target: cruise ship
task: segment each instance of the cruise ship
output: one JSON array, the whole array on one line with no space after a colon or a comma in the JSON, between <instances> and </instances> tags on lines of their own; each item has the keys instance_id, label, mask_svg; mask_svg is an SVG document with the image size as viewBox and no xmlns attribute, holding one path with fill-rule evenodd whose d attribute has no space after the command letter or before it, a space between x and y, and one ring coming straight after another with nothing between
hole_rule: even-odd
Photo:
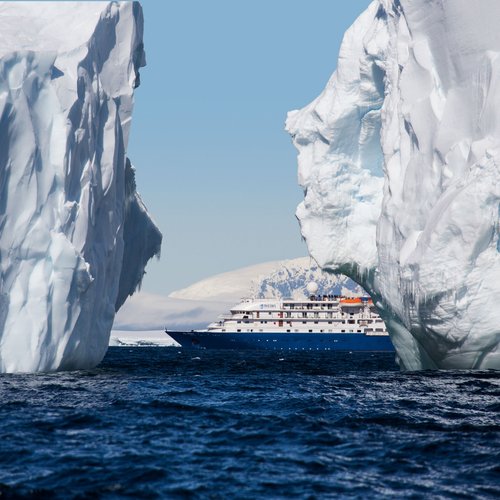
<instances>
[{"instance_id":1,"label":"cruise ship","mask_svg":"<svg viewBox=\"0 0 500 500\"><path fill-rule=\"evenodd\" d=\"M226 349L253 349L293 351L336 351L393 352L394 349L384 323L376 311L372 301L369 297L348 298L340 296L311 294L309 300L275 299L246 299L231 309L230 314L221 316L218 321L212 323L204 330L195 330L188 332L165 330L168 335L185 348ZM308 290L316 290L310 283Z\"/></svg>"}]
</instances>

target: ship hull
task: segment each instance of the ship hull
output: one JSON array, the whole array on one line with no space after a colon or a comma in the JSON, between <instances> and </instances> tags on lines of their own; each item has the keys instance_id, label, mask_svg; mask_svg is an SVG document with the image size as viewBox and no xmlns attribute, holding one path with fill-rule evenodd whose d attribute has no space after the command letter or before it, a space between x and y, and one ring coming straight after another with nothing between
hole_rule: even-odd
<instances>
[{"instance_id":1,"label":"ship hull","mask_svg":"<svg viewBox=\"0 0 500 500\"><path fill-rule=\"evenodd\" d=\"M320 350L346 352L394 352L394 348L388 335L371 336L360 333L279 333L254 332L242 333L197 331L185 332L167 331L166 333L184 348L195 349L224 349L247 350L304 351Z\"/></svg>"}]
</instances>

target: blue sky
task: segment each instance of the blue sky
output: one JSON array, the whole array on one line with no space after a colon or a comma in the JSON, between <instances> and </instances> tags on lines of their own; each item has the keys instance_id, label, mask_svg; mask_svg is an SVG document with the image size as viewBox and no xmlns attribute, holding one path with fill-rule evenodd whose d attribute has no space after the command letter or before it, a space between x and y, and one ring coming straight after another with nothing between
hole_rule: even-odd
<instances>
[{"instance_id":1,"label":"blue sky","mask_svg":"<svg viewBox=\"0 0 500 500\"><path fill-rule=\"evenodd\" d=\"M136 92L136 101L128 153L137 170L138 190L164 235L161 261L149 264L143 284L143 290L164 294L214 274L257 263L307 255L294 214L302 195L296 176L296 152L283 128L287 111L304 106L319 94L334 70L343 33L368 4L369 0L334 1L330 0L253 0L171 1L143 0L147 65L141 72L141 85Z\"/></svg>"}]
</instances>

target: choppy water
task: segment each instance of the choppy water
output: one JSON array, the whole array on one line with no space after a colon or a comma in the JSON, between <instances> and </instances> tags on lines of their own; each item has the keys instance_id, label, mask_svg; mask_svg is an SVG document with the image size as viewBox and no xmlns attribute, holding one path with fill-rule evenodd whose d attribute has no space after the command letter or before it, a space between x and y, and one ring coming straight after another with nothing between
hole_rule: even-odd
<instances>
[{"instance_id":1,"label":"choppy water","mask_svg":"<svg viewBox=\"0 0 500 500\"><path fill-rule=\"evenodd\" d=\"M390 355L243 353L208 351L195 353L174 348L111 348L102 366L92 371L53 374L0 376L0 498L327 498L494 498L500 495L499 413L500 372L439 372L399 373Z\"/></svg>"}]
</instances>

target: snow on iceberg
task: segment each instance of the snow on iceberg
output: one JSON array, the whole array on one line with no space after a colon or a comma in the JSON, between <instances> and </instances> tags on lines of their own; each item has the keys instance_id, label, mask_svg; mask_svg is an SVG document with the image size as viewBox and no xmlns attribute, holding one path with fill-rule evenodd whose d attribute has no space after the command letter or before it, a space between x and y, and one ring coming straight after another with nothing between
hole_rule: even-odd
<instances>
[{"instance_id":1,"label":"snow on iceberg","mask_svg":"<svg viewBox=\"0 0 500 500\"><path fill-rule=\"evenodd\" d=\"M500 3L494 0L471 2L467 0L375 0L344 35L337 68L321 95L304 109L289 113L286 126L298 151L299 183L304 187L304 200L296 211L312 257L325 269L348 274L372 294L389 329L401 366L406 369L447 368L500 369L500 221L500 32L497 26L500 15Z\"/></svg>"},{"instance_id":2,"label":"snow on iceberg","mask_svg":"<svg viewBox=\"0 0 500 500\"><path fill-rule=\"evenodd\" d=\"M115 311L140 282L147 261L160 250L161 234L151 220L135 189L133 170L126 156L133 103L133 91L139 82L139 68L145 64L142 38L143 24L142 10L138 3L81 2L1 2L0 7L0 226L0 371L5 372L89 368L100 362L106 351Z\"/></svg>"}]
</instances>

